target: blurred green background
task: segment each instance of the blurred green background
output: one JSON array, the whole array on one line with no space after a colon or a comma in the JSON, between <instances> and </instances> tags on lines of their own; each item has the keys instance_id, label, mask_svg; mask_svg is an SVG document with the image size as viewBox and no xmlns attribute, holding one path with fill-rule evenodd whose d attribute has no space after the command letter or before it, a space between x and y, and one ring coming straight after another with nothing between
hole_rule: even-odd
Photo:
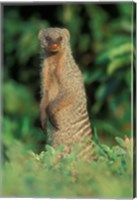
<instances>
[{"instance_id":1,"label":"blurred green background","mask_svg":"<svg viewBox=\"0 0 137 200\"><path fill-rule=\"evenodd\" d=\"M71 45L73 54L75 59L83 73L88 100L88 110L92 126L96 127L99 135L105 142L112 143L114 136L131 136L131 86L133 78L131 61L134 50L132 41L133 25L132 21L133 7L133 3L95 4L87 3L85 4L74 4L40 5L34 6L30 5L10 6L4 6L3 34L4 60L3 80L4 130L4 143L8 143L15 137L40 150L43 143L46 139L41 130L39 119L40 85L40 50L37 37L40 29L44 27L64 27L68 28L71 34Z\"/></svg>"},{"instance_id":2,"label":"blurred green background","mask_svg":"<svg viewBox=\"0 0 137 200\"><path fill-rule=\"evenodd\" d=\"M63 27L68 28L71 34L71 46L74 57L83 74L88 102L88 109L92 127L97 129L98 136L100 141L110 146L115 145L115 136L123 138L126 136L131 137L132 130L131 129L131 97L133 90L133 73L135 69L131 64L131 60L135 60L135 51L134 44L132 39L135 34L133 17L134 3L122 3L121 2L108 4L86 3L66 3L62 4L58 3L41 5L22 5L8 4L3 7L3 62L4 66L3 71L3 106L4 110L3 123L3 134L2 139L4 158L7 158L6 151L15 140L20 141L24 144L26 149L30 149L36 153L40 153L43 150L46 143L46 138L41 129L39 115L40 89L40 50L38 42L38 33L41 28L52 27Z\"/></svg>"}]
</instances>

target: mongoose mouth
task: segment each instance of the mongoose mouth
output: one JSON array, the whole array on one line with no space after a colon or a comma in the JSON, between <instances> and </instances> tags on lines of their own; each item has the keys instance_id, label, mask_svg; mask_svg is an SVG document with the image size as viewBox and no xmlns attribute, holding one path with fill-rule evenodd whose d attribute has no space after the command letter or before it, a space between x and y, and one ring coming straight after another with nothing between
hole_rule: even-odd
<instances>
[{"instance_id":1,"label":"mongoose mouth","mask_svg":"<svg viewBox=\"0 0 137 200\"><path fill-rule=\"evenodd\" d=\"M54 43L49 46L49 50L53 52L58 51L60 47L58 44Z\"/></svg>"}]
</instances>

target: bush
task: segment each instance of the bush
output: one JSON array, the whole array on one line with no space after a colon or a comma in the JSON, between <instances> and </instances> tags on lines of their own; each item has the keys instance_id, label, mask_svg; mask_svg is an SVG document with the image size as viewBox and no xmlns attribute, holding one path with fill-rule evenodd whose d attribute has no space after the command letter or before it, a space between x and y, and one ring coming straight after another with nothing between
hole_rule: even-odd
<instances>
[{"instance_id":1,"label":"bush","mask_svg":"<svg viewBox=\"0 0 137 200\"><path fill-rule=\"evenodd\" d=\"M41 152L40 154L36 154L32 151L26 150L26 148L21 142L15 141L10 145L6 153L7 157L7 161L5 161L3 172L3 190L2 195L8 197L46 197L85 198L109 198L113 197L118 198L129 198L133 197L132 157L132 142L127 137L125 141L120 138L116 138L119 145L111 147L99 143L99 144L94 143L94 159L90 162L84 161L78 158L74 152L69 155L65 157L62 156L63 146L58 147L60 148L55 149L48 145L46 146L46 150Z\"/></svg>"}]
</instances>

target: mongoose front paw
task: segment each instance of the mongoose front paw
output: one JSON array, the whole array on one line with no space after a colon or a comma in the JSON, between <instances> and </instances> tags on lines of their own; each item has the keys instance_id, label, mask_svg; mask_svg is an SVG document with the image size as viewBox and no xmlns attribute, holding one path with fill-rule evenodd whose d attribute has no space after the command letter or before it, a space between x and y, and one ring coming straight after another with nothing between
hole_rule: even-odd
<instances>
[{"instance_id":1,"label":"mongoose front paw","mask_svg":"<svg viewBox=\"0 0 137 200\"><path fill-rule=\"evenodd\" d=\"M43 130L46 130L46 113L45 112L41 112L41 125Z\"/></svg>"},{"instance_id":2,"label":"mongoose front paw","mask_svg":"<svg viewBox=\"0 0 137 200\"><path fill-rule=\"evenodd\" d=\"M43 130L46 130L47 126L45 121L41 121L41 125Z\"/></svg>"}]
</instances>

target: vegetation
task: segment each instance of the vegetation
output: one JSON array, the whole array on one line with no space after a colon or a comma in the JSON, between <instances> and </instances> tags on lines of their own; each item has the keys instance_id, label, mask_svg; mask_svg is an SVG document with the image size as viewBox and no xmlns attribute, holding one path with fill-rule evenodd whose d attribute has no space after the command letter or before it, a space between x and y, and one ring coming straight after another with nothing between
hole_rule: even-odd
<instances>
[{"instance_id":1,"label":"vegetation","mask_svg":"<svg viewBox=\"0 0 137 200\"><path fill-rule=\"evenodd\" d=\"M127 137L126 142L118 137L117 140L120 144L120 146L114 146L111 148L105 145L95 144L95 151L96 156L91 163L81 160L77 158L74 152L66 157L62 157L63 146L61 146L56 150L50 146L46 145L46 151L42 151L39 155L31 151L26 151L24 145L17 141L15 141L8 147L7 156L9 160L5 162L4 166L3 177L3 195L7 197L11 196L22 197L62 197L77 198L81 197L86 198L109 198L113 197L118 198L131 198L133 195L132 187L133 189L132 174L132 156L131 147L132 143Z\"/></svg>"},{"instance_id":2,"label":"vegetation","mask_svg":"<svg viewBox=\"0 0 137 200\"><path fill-rule=\"evenodd\" d=\"M2 196L13 196L24 197L28 196L43 197L66 197L117 198L129 198L133 196L133 170L132 166L133 158L133 136L132 123L133 113L131 113L131 95L133 96L134 77L133 73L136 69L131 64L131 60L135 60L135 50L133 38L135 33L133 17L134 3L120 3L106 4L89 3L77 4L38 5L5 5L3 19L3 60L4 66L2 75L3 77L2 97L4 113L2 120L3 124L2 146L3 154L3 164L1 169L3 174L2 189ZM55 27L63 27L68 28L71 34L71 46L75 59L83 73L88 102L88 108L91 124L94 130L94 143L95 155L92 162L85 162L77 158L75 152L64 158L60 156L63 150L63 145L56 150L46 144L46 138L41 129L39 117L40 85L40 65L39 46L37 37L40 29L50 26Z\"/></svg>"}]
</instances>

